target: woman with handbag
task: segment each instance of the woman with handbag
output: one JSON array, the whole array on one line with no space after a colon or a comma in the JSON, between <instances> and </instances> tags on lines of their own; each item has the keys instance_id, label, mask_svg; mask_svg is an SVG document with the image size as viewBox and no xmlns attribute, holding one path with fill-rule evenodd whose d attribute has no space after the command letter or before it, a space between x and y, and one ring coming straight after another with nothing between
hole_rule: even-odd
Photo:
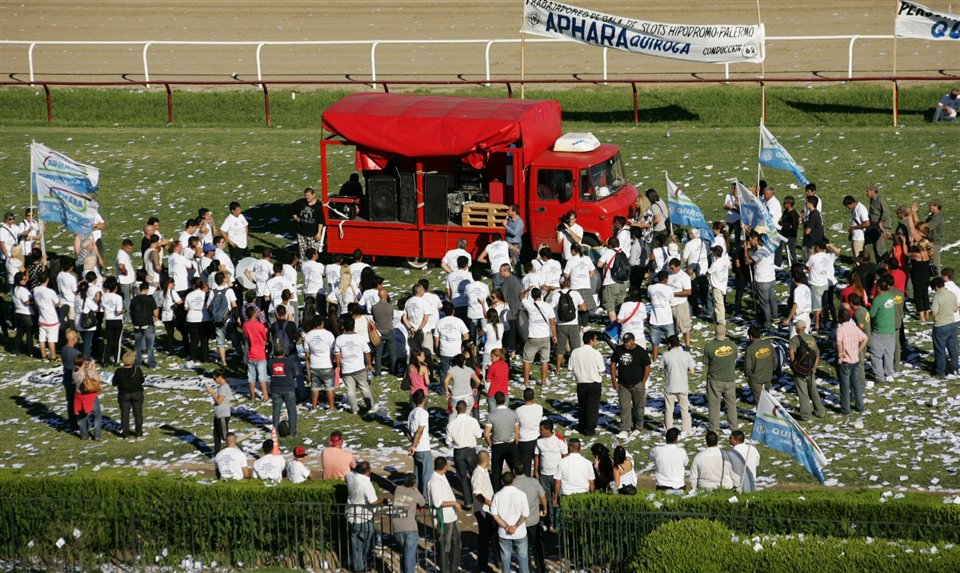
<instances>
[{"instance_id":1,"label":"woman with handbag","mask_svg":"<svg viewBox=\"0 0 960 573\"><path fill-rule=\"evenodd\" d=\"M92 354L94 340L99 321L98 314L100 310L100 298L101 294L98 288L91 288L91 283L85 280L79 283L74 304L76 320L76 330L80 334L82 342L81 348L83 355L88 356Z\"/></svg>"},{"instance_id":2,"label":"woman with handbag","mask_svg":"<svg viewBox=\"0 0 960 573\"><path fill-rule=\"evenodd\" d=\"M96 363L88 355L76 356L73 376L76 387L73 408L77 417L80 433L80 438L85 440L89 436L95 441L99 440L101 435L101 423L102 419L100 399L101 385L100 375L96 367Z\"/></svg>"},{"instance_id":3,"label":"woman with handbag","mask_svg":"<svg viewBox=\"0 0 960 573\"><path fill-rule=\"evenodd\" d=\"M118 389L118 401L121 413L122 437L126 439L131 437L142 438L144 393L143 389L144 381L144 375L141 369L136 364L136 351L127 351L121 359L121 366L117 368L112 379L112 384ZM135 432L131 433L130 428L130 416L132 410L135 424Z\"/></svg>"}]
</instances>

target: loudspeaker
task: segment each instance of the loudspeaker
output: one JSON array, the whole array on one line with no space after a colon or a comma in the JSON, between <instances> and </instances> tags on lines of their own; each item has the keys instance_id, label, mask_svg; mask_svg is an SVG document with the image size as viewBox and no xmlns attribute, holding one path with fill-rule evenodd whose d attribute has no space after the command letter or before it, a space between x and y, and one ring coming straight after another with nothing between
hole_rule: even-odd
<instances>
[{"instance_id":1,"label":"loudspeaker","mask_svg":"<svg viewBox=\"0 0 960 573\"><path fill-rule=\"evenodd\" d=\"M393 221L397 220L397 183L395 178L391 176L373 176L368 178L367 187L369 202L369 220L374 221Z\"/></svg>"},{"instance_id":2,"label":"loudspeaker","mask_svg":"<svg viewBox=\"0 0 960 573\"><path fill-rule=\"evenodd\" d=\"M402 222L411 223L416 223L416 213L417 197L415 181L415 177L413 173L400 173L400 180L398 206L398 215L397 219Z\"/></svg>"},{"instance_id":3,"label":"loudspeaker","mask_svg":"<svg viewBox=\"0 0 960 573\"><path fill-rule=\"evenodd\" d=\"M425 223L433 225L444 225L448 224L448 217L447 194L449 186L449 175L445 173L432 173L424 175L424 183Z\"/></svg>"}]
</instances>

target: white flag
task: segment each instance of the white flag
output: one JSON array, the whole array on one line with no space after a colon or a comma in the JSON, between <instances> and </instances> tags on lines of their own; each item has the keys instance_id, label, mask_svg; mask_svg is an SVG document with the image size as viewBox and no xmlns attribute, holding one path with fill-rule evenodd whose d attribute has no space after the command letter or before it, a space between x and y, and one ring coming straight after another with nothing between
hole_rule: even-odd
<instances>
[{"instance_id":1,"label":"white flag","mask_svg":"<svg viewBox=\"0 0 960 573\"><path fill-rule=\"evenodd\" d=\"M936 41L951 41L960 42L960 16L947 12L938 12L920 4L901 0L897 0L897 14L895 22L895 37L917 38Z\"/></svg>"}]
</instances>

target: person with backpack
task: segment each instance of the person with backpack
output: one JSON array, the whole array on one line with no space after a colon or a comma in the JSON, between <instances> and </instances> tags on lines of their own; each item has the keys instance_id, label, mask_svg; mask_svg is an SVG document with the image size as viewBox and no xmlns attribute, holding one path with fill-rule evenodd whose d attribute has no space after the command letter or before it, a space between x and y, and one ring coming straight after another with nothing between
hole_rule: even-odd
<instances>
[{"instance_id":1,"label":"person with backpack","mask_svg":"<svg viewBox=\"0 0 960 573\"><path fill-rule=\"evenodd\" d=\"M816 369L819 363L819 352L815 338L806 332L808 325L806 321L800 320L795 322L796 335L790 339L789 348L790 364L794 374L799 403L799 415L797 419L801 421L806 421L810 419L811 413L818 418L825 417L826 411L820 398L816 384Z\"/></svg>"},{"instance_id":2,"label":"person with backpack","mask_svg":"<svg viewBox=\"0 0 960 573\"><path fill-rule=\"evenodd\" d=\"M232 327L235 323L237 306L237 299L235 291L228 285L226 276L224 272L216 272L214 279L216 287L213 292L208 306L211 319L213 323L217 349L219 355L221 367L227 368L226 353L227 333L228 327Z\"/></svg>"},{"instance_id":3,"label":"person with backpack","mask_svg":"<svg viewBox=\"0 0 960 573\"><path fill-rule=\"evenodd\" d=\"M570 289L570 279L563 276L560 283L560 289L552 292L549 303L553 306L556 317L557 340L556 347L556 372L560 373L564 357L570 354L581 345L581 338L579 322L579 314L587 312L587 307L580 292Z\"/></svg>"},{"instance_id":4,"label":"person with backpack","mask_svg":"<svg viewBox=\"0 0 960 573\"><path fill-rule=\"evenodd\" d=\"M524 386L529 387L532 363L539 358L541 362L541 386L546 386L551 342L557 344L557 332L556 319L553 307L541 301L541 292L539 288L535 288L522 290L519 297L528 317L528 337L524 345L523 356Z\"/></svg>"},{"instance_id":5,"label":"person with backpack","mask_svg":"<svg viewBox=\"0 0 960 573\"><path fill-rule=\"evenodd\" d=\"M607 248L596 263L601 275L601 296L602 306L609 314L613 315L624 301L626 293L626 284L630 278L630 264L627 255L623 250L619 238L612 236L607 240Z\"/></svg>"}]
</instances>

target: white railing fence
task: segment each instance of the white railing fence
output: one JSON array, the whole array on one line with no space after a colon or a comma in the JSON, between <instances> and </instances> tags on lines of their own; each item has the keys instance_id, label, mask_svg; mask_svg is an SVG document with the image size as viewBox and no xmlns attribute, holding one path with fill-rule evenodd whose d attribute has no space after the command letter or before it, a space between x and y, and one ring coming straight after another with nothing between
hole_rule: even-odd
<instances>
[{"instance_id":1,"label":"white railing fence","mask_svg":"<svg viewBox=\"0 0 960 573\"><path fill-rule=\"evenodd\" d=\"M257 75L257 81L262 83L264 74L262 55L264 47L285 46L368 46L370 51L370 67L371 81L376 89L378 71L377 58L378 48L385 45L476 45L484 47L484 69L486 82L491 81L491 50L496 45L520 44L521 39L505 39L400 40L307 41L97 41L76 41L64 40L46 41L0 40L0 45L24 45L28 47L27 52L30 83L36 82L34 51L39 46L142 46L142 57L144 81L150 82L149 50L153 46L224 46L255 47ZM766 38L767 42L796 42L847 41L847 78L852 78L854 73L854 50L857 40L893 40L893 35L827 35L823 36L770 36ZM603 48L602 53L602 80L609 80L608 49ZM569 41L554 39L525 39L530 43L558 43ZM730 64L724 64L724 79L730 79Z\"/></svg>"}]
</instances>

